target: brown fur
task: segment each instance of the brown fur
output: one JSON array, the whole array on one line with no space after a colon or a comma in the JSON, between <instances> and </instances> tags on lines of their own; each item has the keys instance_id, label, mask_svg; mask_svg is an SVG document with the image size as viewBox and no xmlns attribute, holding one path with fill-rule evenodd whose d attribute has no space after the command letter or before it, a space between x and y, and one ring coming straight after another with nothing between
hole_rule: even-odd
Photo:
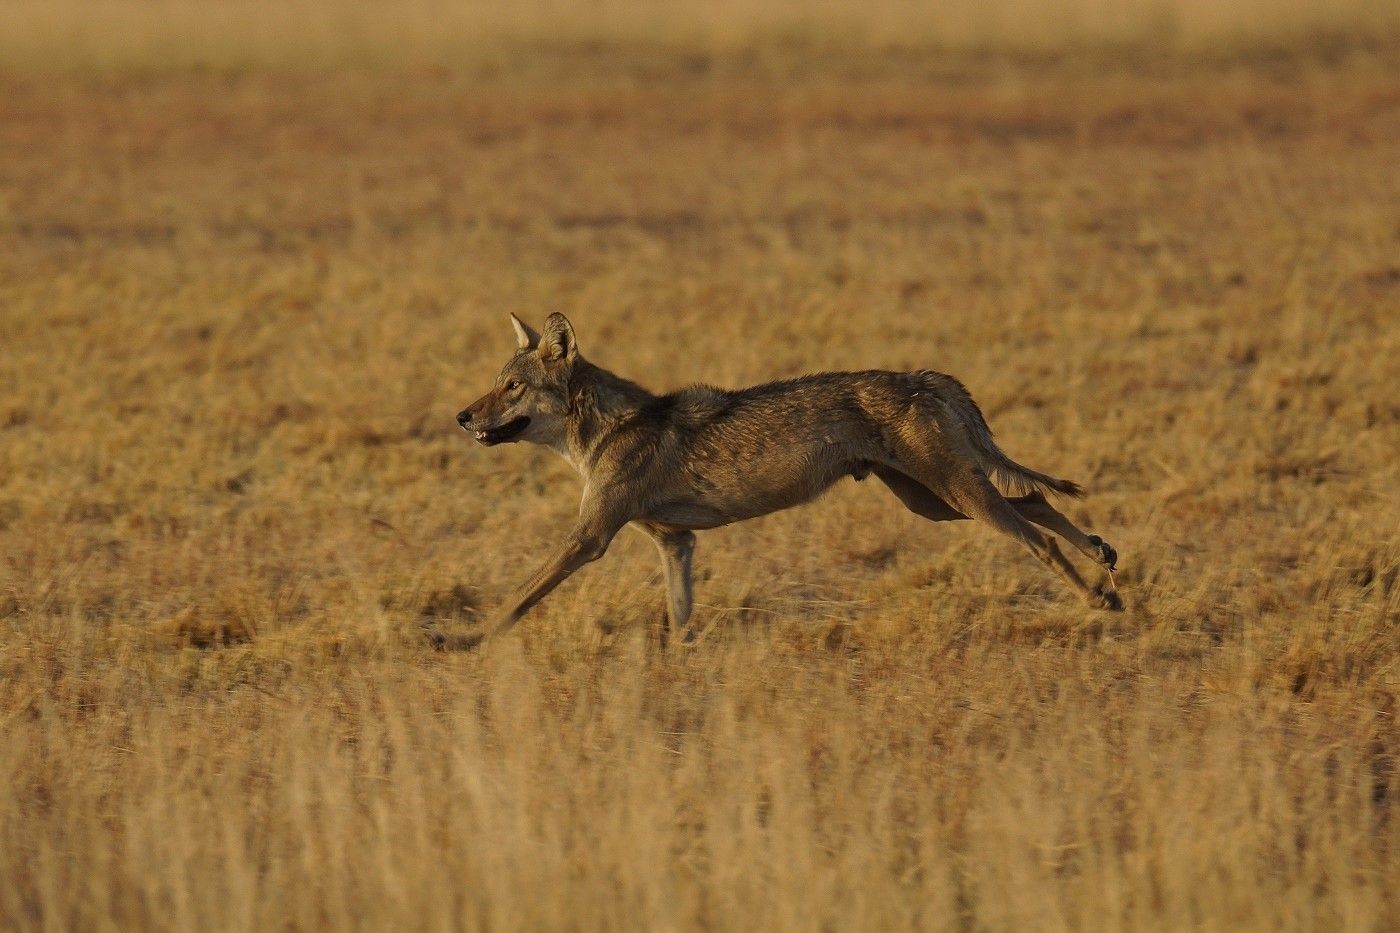
<instances>
[{"instance_id":1,"label":"brown fur","mask_svg":"<svg viewBox=\"0 0 1400 933\"><path fill-rule=\"evenodd\" d=\"M1083 533L1050 505L1041 490L1080 497L1080 486L1019 465L1000 451L980 410L962 384L950 376L930 371L821 373L734 391L698 385L659 396L580 357L573 329L563 315L553 314L540 335L512 316L519 347L489 392L458 415L459 423L486 444L523 439L554 448L580 472L585 482L579 520L555 557L537 572L501 610L489 631L504 631L572 572L602 555L617 532L630 522L657 542L666 574L670 622L690 639L692 533L759 516L811 501L843 477L862 479L873 473L911 510L933 521L979 518L1020 541L1095 607L1118 609L1122 604L1111 582L1091 588L1038 525L1062 537L1111 572L1117 556L1099 537ZM1022 495L1007 499L993 482Z\"/></svg>"}]
</instances>

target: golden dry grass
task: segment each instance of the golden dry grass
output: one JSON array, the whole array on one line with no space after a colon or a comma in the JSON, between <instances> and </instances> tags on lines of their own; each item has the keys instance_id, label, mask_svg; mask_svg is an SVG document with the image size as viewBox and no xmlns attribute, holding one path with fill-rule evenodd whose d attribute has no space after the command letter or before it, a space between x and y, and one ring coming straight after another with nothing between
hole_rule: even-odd
<instances>
[{"instance_id":1,"label":"golden dry grass","mask_svg":"<svg viewBox=\"0 0 1400 933\"><path fill-rule=\"evenodd\" d=\"M877 3L868 35L838 29L856 7L779 5L768 21L736 3L691 19L649 20L625 9L590 25L539 26L541 7L492 28L527 38L472 44L472 16L410 34L360 7L291 5L343 16L308 45L288 39L270 5L228 5L214 18L187 4L16 5L0 88L0 925L7 928L800 929L1382 929L1396 926L1400 857L1397 695L1400 691L1400 84L1395 19L1270 19L1253 30L1185 2L1130 6L1122 35L1068 29L1035 45L1029 6L1002 2L999 34L952 7L956 42L897 2ZM663 603L651 545L631 533L480 654L433 654L417 635L422 619L465 628L535 565L570 522L579 487L564 463L539 450L475 448L451 420L487 384L511 346L506 310L537 320L556 307L572 315L585 355L659 389L699 380L735 385L822 368L937 368L965 380L1014 457L1092 488L1070 511L1119 547L1127 614L1086 611L1031 558L984 527L923 524L872 483L843 485L817 505L700 536L698 611L709 637L690 653L657 651L648 638Z\"/></svg>"}]
</instances>

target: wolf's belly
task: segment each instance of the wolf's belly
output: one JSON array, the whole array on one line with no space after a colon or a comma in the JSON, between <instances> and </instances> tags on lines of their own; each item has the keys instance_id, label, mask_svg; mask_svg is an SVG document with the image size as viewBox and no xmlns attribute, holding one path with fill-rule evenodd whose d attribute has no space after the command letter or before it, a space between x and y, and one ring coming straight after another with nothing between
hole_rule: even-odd
<instances>
[{"instance_id":1,"label":"wolf's belly","mask_svg":"<svg viewBox=\"0 0 1400 933\"><path fill-rule=\"evenodd\" d=\"M697 530L717 527L779 511L809 502L819 496L838 480L848 475L863 477L869 470L864 464L844 462L844 458L833 458L827 462L806 461L799 469L765 470L759 465L745 473L726 471L717 476L698 473L692 476L684 489L676 489L675 494L659 497L648 506L645 517L651 520Z\"/></svg>"}]
</instances>

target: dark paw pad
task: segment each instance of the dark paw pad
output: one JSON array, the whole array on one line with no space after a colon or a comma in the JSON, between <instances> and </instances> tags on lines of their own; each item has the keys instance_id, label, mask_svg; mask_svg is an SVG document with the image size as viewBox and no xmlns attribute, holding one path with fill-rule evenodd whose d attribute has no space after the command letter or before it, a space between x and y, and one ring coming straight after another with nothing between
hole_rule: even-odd
<instances>
[{"instance_id":1,"label":"dark paw pad","mask_svg":"<svg viewBox=\"0 0 1400 933\"><path fill-rule=\"evenodd\" d=\"M1100 561L1109 571L1116 571L1117 553L1115 549L1098 535L1089 535L1088 538L1091 545L1097 549Z\"/></svg>"},{"instance_id":2,"label":"dark paw pad","mask_svg":"<svg viewBox=\"0 0 1400 933\"><path fill-rule=\"evenodd\" d=\"M439 651L469 651L479 646L485 639L484 634L477 632L462 634L446 634L435 629L425 629L425 635L431 647Z\"/></svg>"}]
</instances>

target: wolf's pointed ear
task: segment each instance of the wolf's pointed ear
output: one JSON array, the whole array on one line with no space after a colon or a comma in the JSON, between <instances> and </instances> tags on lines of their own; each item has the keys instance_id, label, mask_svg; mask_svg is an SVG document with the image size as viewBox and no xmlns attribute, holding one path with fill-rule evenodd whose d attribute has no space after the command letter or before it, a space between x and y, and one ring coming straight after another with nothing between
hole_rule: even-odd
<instances>
[{"instance_id":1,"label":"wolf's pointed ear","mask_svg":"<svg viewBox=\"0 0 1400 933\"><path fill-rule=\"evenodd\" d=\"M520 320L514 313L510 313L510 318L516 335L518 348L522 350L529 350L537 347L540 340L540 335L530 327Z\"/></svg>"},{"instance_id":2,"label":"wolf's pointed ear","mask_svg":"<svg viewBox=\"0 0 1400 933\"><path fill-rule=\"evenodd\" d=\"M547 361L571 361L577 356L577 347L575 335L571 324L563 314L556 312L549 315L545 322L543 334L540 340L540 354Z\"/></svg>"}]
</instances>

